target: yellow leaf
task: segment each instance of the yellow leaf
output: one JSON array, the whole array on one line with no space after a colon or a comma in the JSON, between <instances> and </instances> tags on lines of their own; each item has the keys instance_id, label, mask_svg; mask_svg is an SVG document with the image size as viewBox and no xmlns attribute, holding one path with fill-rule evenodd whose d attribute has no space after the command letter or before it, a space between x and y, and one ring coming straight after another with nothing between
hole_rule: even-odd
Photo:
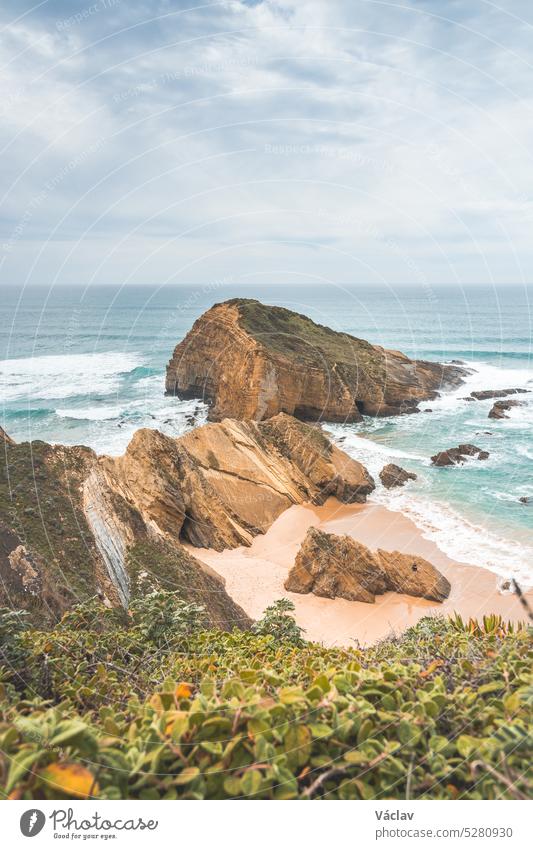
<instances>
[{"instance_id":1,"label":"yellow leaf","mask_svg":"<svg viewBox=\"0 0 533 849\"><path fill-rule=\"evenodd\" d=\"M184 682L180 682L175 689L174 695L177 700L185 698L189 698L192 694L192 689L190 684Z\"/></svg>"},{"instance_id":2,"label":"yellow leaf","mask_svg":"<svg viewBox=\"0 0 533 849\"><path fill-rule=\"evenodd\" d=\"M83 799L98 795L99 788L91 772L80 764L70 762L52 763L38 772L40 779L48 785L50 790L57 791L66 796Z\"/></svg>"},{"instance_id":3,"label":"yellow leaf","mask_svg":"<svg viewBox=\"0 0 533 849\"><path fill-rule=\"evenodd\" d=\"M420 673L420 678L425 678L432 674L436 669L443 665L444 662L440 659L435 659L437 660L432 661L426 669Z\"/></svg>"},{"instance_id":4,"label":"yellow leaf","mask_svg":"<svg viewBox=\"0 0 533 849\"><path fill-rule=\"evenodd\" d=\"M150 697L149 702L150 706L158 713L163 713L163 707L160 696L157 694L155 694Z\"/></svg>"}]
</instances>

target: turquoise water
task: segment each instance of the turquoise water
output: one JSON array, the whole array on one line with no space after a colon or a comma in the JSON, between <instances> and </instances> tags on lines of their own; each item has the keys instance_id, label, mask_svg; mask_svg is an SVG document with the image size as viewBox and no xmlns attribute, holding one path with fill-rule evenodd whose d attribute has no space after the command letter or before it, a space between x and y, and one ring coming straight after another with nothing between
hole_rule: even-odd
<instances>
[{"instance_id":1,"label":"turquoise water","mask_svg":"<svg viewBox=\"0 0 533 849\"><path fill-rule=\"evenodd\" d=\"M444 361L459 357L476 369L465 388L424 405L434 412L329 428L346 450L366 463L375 476L384 463L393 460L419 474L418 480L391 494L379 487L373 497L394 509L406 511L446 552L467 562L483 563L501 575L533 576L533 507L521 504L518 497L533 494L533 418L532 289L513 287L434 288L342 288L334 287L213 285L202 287L80 287L58 288L5 289L0 306L0 391L4 428L16 439L42 439L53 442L84 443L104 453L121 454L135 430L146 425L176 436L205 419L204 404L164 397L164 370L173 348L203 311L215 302L236 296L251 296L305 313L316 321L421 358ZM529 388L532 393L521 397L528 405L512 410L510 419L499 422L487 419L491 401L471 403L461 400L473 388L490 389L510 386ZM472 462L455 469L435 469L429 463L430 454L463 441L474 442L491 453L487 463Z\"/></svg>"}]
</instances>

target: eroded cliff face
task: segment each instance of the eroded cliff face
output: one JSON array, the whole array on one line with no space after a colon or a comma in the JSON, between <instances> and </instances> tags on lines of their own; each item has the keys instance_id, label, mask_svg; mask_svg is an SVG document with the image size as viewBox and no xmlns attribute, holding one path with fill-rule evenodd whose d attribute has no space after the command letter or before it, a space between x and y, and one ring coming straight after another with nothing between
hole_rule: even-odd
<instances>
[{"instance_id":1,"label":"eroded cliff face","mask_svg":"<svg viewBox=\"0 0 533 849\"><path fill-rule=\"evenodd\" d=\"M198 319L183 341L178 344L167 367L166 392L185 398L201 398L210 404L209 418L215 422L225 418L264 420L282 411L302 420L340 422L360 421L362 414L382 416L414 411L420 401L434 398L439 389L459 385L467 371L459 366L411 360L401 352L388 350L351 336L314 323L308 318L283 308L268 306L254 300L234 299L214 306Z\"/></svg>"},{"instance_id":2,"label":"eroded cliff face","mask_svg":"<svg viewBox=\"0 0 533 849\"><path fill-rule=\"evenodd\" d=\"M35 623L48 624L54 622L68 609L77 603L98 594L110 604L118 604L121 599L100 555L84 513L82 490L84 482L97 462L95 453L84 447L52 446L40 441L17 444L8 441L0 452L0 604L11 608L29 610Z\"/></svg>"},{"instance_id":3,"label":"eroded cliff face","mask_svg":"<svg viewBox=\"0 0 533 849\"><path fill-rule=\"evenodd\" d=\"M307 502L321 503L331 494L345 502L364 501L374 487L374 482L364 467L334 446L321 430L281 414L265 422L227 420L198 428L178 439L167 437L157 431L144 429L136 432L123 458L101 458L102 468L114 490L120 492L139 513L148 527L170 540L184 540L196 546L221 549L250 544L255 535L265 532L280 514L292 505Z\"/></svg>"},{"instance_id":4,"label":"eroded cliff face","mask_svg":"<svg viewBox=\"0 0 533 849\"><path fill-rule=\"evenodd\" d=\"M187 552L177 537L171 539L160 532L149 520L145 521L127 490L119 486L117 476L108 473L106 466L115 463L83 447L52 446L41 442L14 444L6 442L6 450L0 453L0 606L26 610L34 623L43 626L52 625L72 606L98 595L109 606L128 606L130 598L147 586L178 590L184 599L204 604L211 625L227 629L250 626L250 619L225 591L223 579Z\"/></svg>"},{"instance_id":5,"label":"eroded cliff face","mask_svg":"<svg viewBox=\"0 0 533 849\"><path fill-rule=\"evenodd\" d=\"M178 590L184 598L204 605L213 625L226 628L249 626L250 620L226 593L223 579L185 550L183 543L218 549L247 545L291 505L306 502L322 503L330 494L345 502L364 501L375 485L365 468L334 446L320 429L281 414L265 422L227 420L199 428L176 440L151 429L138 430L122 457L98 456L88 448L48 445L44 443L5 444L0 490L0 604L29 610L40 623L54 622L70 606L98 594L107 604L127 606L143 584Z\"/></svg>"}]
</instances>

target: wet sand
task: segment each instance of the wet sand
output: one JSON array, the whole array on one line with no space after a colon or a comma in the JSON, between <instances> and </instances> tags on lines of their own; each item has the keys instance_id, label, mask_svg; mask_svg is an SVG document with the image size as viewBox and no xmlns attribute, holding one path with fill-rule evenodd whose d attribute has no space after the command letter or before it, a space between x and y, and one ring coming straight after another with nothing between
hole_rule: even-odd
<instances>
[{"instance_id":1,"label":"wet sand","mask_svg":"<svg viewBox=\"0 0 533 849\"><path fill-rule=\"evenodd\" d=\"M332 498L323 507L294 506L280 516L265 535L256 537L252 546L218 552L206 549L189 548L192 553L224 578L228 594L254 619L259 618L267 605L282 597L290 598L295 603L297 623L305 629L305 637L329 646L368 645L393 633L397 634L427 615L460 613L465 618L482 616L491 613L500 613L506 620L525 620L525 612L514 594L501 594L497 588L498 576L485 569L453 561L432 542L425 539L415 524L401 513L390 511L380 505L344 505ZM442 604L393 593L377 596L375 605L287 592L283 585L309 526L315 526L332 533L350 535L372 549L382 548L420 555L434 564L449 580L452 588L449 598Z\"/></svg>"}]
</instances>

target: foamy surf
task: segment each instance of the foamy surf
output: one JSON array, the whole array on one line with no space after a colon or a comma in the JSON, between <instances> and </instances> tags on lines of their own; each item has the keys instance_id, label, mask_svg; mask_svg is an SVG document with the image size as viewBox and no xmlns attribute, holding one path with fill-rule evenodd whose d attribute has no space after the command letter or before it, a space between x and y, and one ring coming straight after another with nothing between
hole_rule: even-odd
<instances>
[{"instance_id":1,"label":"foamy surf","mask_svg":"<svg viewBox=\"0 0 533 849\"><path fill-rule=\"evenodd\" d=\"M470 522L448 505L430 501L410 493L406 490L387 491L381 486L372 497L372 500L382 504L390 510L403 513L413 520L425 538L435 542L440 549L452 559L475 566L483 566L503 578L514 578L526 589L533 586L533 577L531 571L533 560L533 548L499 537L485 528Z\"/></svg>"},{"instance_id":2,"label":"foamy surf","mask_svg":"<svg viewBox=\"0 0 533 849\"><path fill-rule=\"evenodd\" d=\"M122 376L142 364L142 356L136 353L107 352L103 353L72 354L68 353L25 358L4 360L0 362L0 398L5 402L20 401L32 401L38 399L64 399L82 395L94 396L111 394L119 389Z\"/></svg>"},{"instance_id":3,"label":"foamy surf","mask_svg":"<svg viewBox=\"0 0 533 849\"><path fill-rule=\"evenodd\" d=\"M464 563L484 566L502 578L516 577L525 587L533 586L533 550L527 528L530 507L519 503L520 499L531 494L531 487L527 482L528 461L532 460L531 436L533 420L533 368L501 368L476 361L468 364L474 370L462 386L428 403L432 413L366 421L358 425L324 425L339 446L369 469L377 485L371 500L410 517L426 538L434 542L447 555ZM465 441L473 442L490 451L489 459L483 462L473 461L455 469L438 469L431 466L431 454ZM505 420L488 420L488 413L495 400L475 401L464 400L472 391L506 389L523 387L528 393L515 396L521 406L511 408ZM417 474L419 478L402 489L387 490L380 484L379 473L384 464L396 463ZM509 515L513 523L506 534L506 520ZM522 524L521 529L513 526L516 519ZM462 504L469 513L463 516ZM478 514L483 521L472 520Z\"/></svg>"}]
</instances>

